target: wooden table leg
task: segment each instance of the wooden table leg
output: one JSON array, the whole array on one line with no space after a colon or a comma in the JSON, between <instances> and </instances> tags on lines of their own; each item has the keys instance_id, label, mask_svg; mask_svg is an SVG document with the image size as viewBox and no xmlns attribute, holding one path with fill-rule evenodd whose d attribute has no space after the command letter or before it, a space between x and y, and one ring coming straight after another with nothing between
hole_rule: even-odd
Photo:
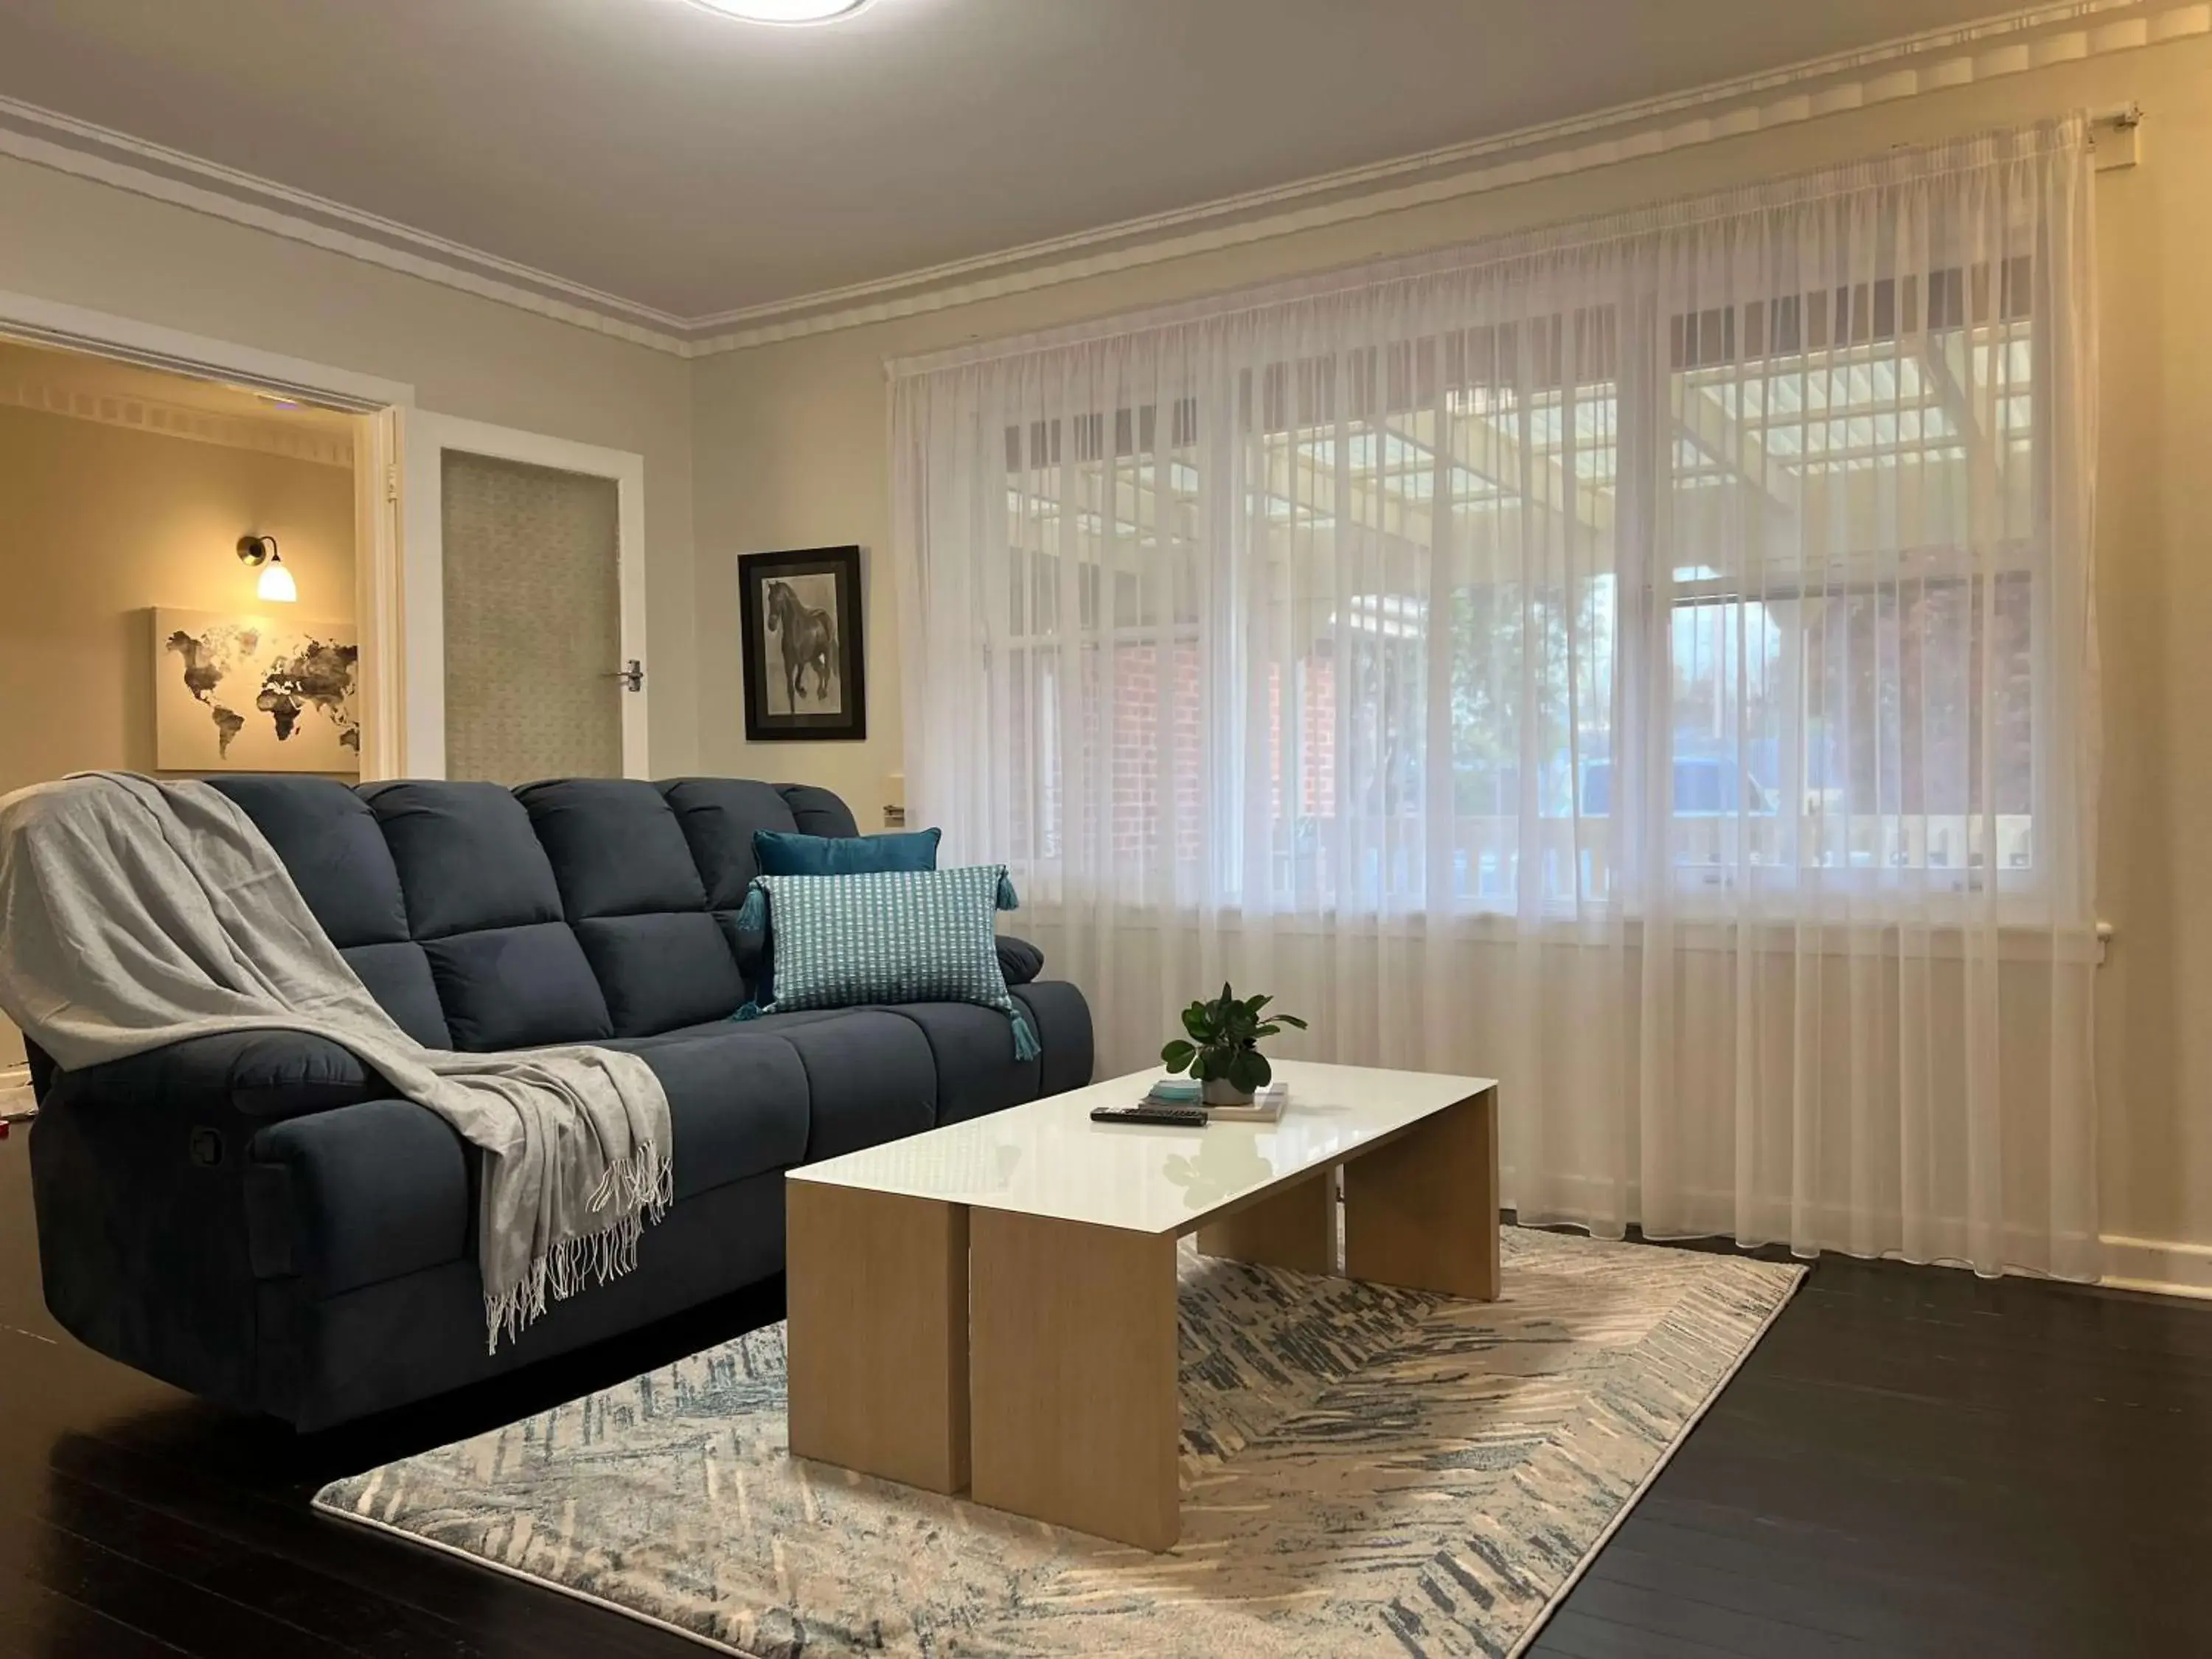
<instances>
[{"instance_id":1,"label":"wooden table leg","mask_svg":"<svg viewBox=\"0 0 2212 1659\"><path fill-rule=\"evenodd\" d=\"M1176 1285L1174 1238L976 1207L970 1214L970 1375L974 1430L971 1496L975 1502L1156 1551L1169 1549L1179 1536Z\"/></svg>"},{"instance_id":2,"label":"wooden table leg","mask_svg":"<svg viewBox=\"0 0 2212 1659\"><path fill-rule=\"evenodd\" d=\"M1497 1091L1493 1088L1422 1122L1404 1136L1347 1162L1345 1167L1346 1273L1350 1278L1491 1301L1499 1295L1499 1235Z\"/></svg>"},{"instance_id":3,"label":"wooden table leg","mask_svg":"<svg viewBox=\"0 0 2212 1659\"><path fill-rule=\"evenodd\" d=\"M1197 1233L1197 1247L1202 1253L1316 1274L1334 1273L1336 1267L1334 1170L1323 1170L1231 1215L1202 1226Z\"/></svg>"},{"instance_id":4,"label":"wooden table leg","mask_svg":"<svg viewBox=\"0 0 2212 1659\"><path fill-rule=\"evenodd\" d=\"M792 1453L946 1494L963 1491L969 1480L968 1288L969 1213L965 1206L812 1182L786 1182L788 1436Z\"/></svg>"}]
</instances>

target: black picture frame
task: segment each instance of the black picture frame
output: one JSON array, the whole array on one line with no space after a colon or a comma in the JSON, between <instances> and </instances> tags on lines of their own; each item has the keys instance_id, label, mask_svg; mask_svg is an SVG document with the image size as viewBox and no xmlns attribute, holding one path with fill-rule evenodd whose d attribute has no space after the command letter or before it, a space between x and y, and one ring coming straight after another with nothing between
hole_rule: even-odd
<instances>
[{"instance_id":1,"label":"black picture frame","mask_svg":"<svg viewBox=\"0 0 2212 1659\"><path fill-rule=\"evenodd\" d=\"M744 555L738 557L745 736L748 742L863 740L866 734L860 549L854 545ZM786 654L786 639L799 640L801 654L795 662Z\"/></svg>"}]
</instances>

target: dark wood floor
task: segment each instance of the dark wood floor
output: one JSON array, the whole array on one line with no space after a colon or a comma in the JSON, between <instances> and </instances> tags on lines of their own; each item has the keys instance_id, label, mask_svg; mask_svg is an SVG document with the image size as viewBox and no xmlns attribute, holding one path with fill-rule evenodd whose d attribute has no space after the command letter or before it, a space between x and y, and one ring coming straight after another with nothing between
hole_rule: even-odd
<instances>
[{"instance_id":1,"label":"dark wood floor","mask_svg":"<svg viewBox=\"0 0 2212 1659\"><path fill-rule=\"evenodd\" d=\"M1624 1656L2212 1655L2212 1306L1887 1265L1820 1261L1790 1307L1551 1622L1534 1652L1556 1659L1621 1659ZM313 1437L216 1412L93 1355L55 1328L40 1304L21 1128L0 1146L0 1653L78 1659L82 1656L420 1659L581 1655L691 1659L696 1646L559 1595L312 1515L307 1498L327 1479L499 1423L680 1355L780 1312L770 1297L720 1305L607 1353L584 1356L504 1386L362 1427Z\"/></svg>"}]
</instances>

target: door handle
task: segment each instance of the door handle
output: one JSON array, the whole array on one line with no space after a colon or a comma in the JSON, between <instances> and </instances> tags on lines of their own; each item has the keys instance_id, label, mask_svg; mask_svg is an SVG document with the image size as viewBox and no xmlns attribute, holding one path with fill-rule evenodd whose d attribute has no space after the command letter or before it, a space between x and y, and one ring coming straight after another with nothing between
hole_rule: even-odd
<instances>
[{"instance_id":1,"label":"door handle","mask_svg":"<svg viewBox=\"0 0 2212 1659\"><path fill-rule=\"evenodd\" d=\"M623 690L631 692L640 692L643 690L645 674L641 661L636 659L629 659L624 668L605 674L600 677L616 678L622 683Z\"/></svg>"}]
</instances>

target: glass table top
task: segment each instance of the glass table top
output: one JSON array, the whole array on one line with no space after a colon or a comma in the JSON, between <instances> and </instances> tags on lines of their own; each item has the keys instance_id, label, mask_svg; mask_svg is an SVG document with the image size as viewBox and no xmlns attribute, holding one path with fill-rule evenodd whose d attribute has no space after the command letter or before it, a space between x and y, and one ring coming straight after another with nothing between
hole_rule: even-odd
<instances>
[{"instance_id":1,"label":"glass table top","mask_svg":"<svg viewBox=\"0 0 2212 1659\"><path fill-rule=\"evenodd\" d=\"M1425 1118L1494 1087L1489 1079L1285 1060L1275 1062L1275 1075L1288 1086L1288 1102L1276 1123L1217 1122L1194 1128L1093 1123L1087 1115L1095 1106L1133 1104L1163 1073L1154 1068L793 1170L787 1178L854 1187L1158 1234L1187 1232L1224 1207L1336 1164Z\"/></svg>"}]
</instances>

